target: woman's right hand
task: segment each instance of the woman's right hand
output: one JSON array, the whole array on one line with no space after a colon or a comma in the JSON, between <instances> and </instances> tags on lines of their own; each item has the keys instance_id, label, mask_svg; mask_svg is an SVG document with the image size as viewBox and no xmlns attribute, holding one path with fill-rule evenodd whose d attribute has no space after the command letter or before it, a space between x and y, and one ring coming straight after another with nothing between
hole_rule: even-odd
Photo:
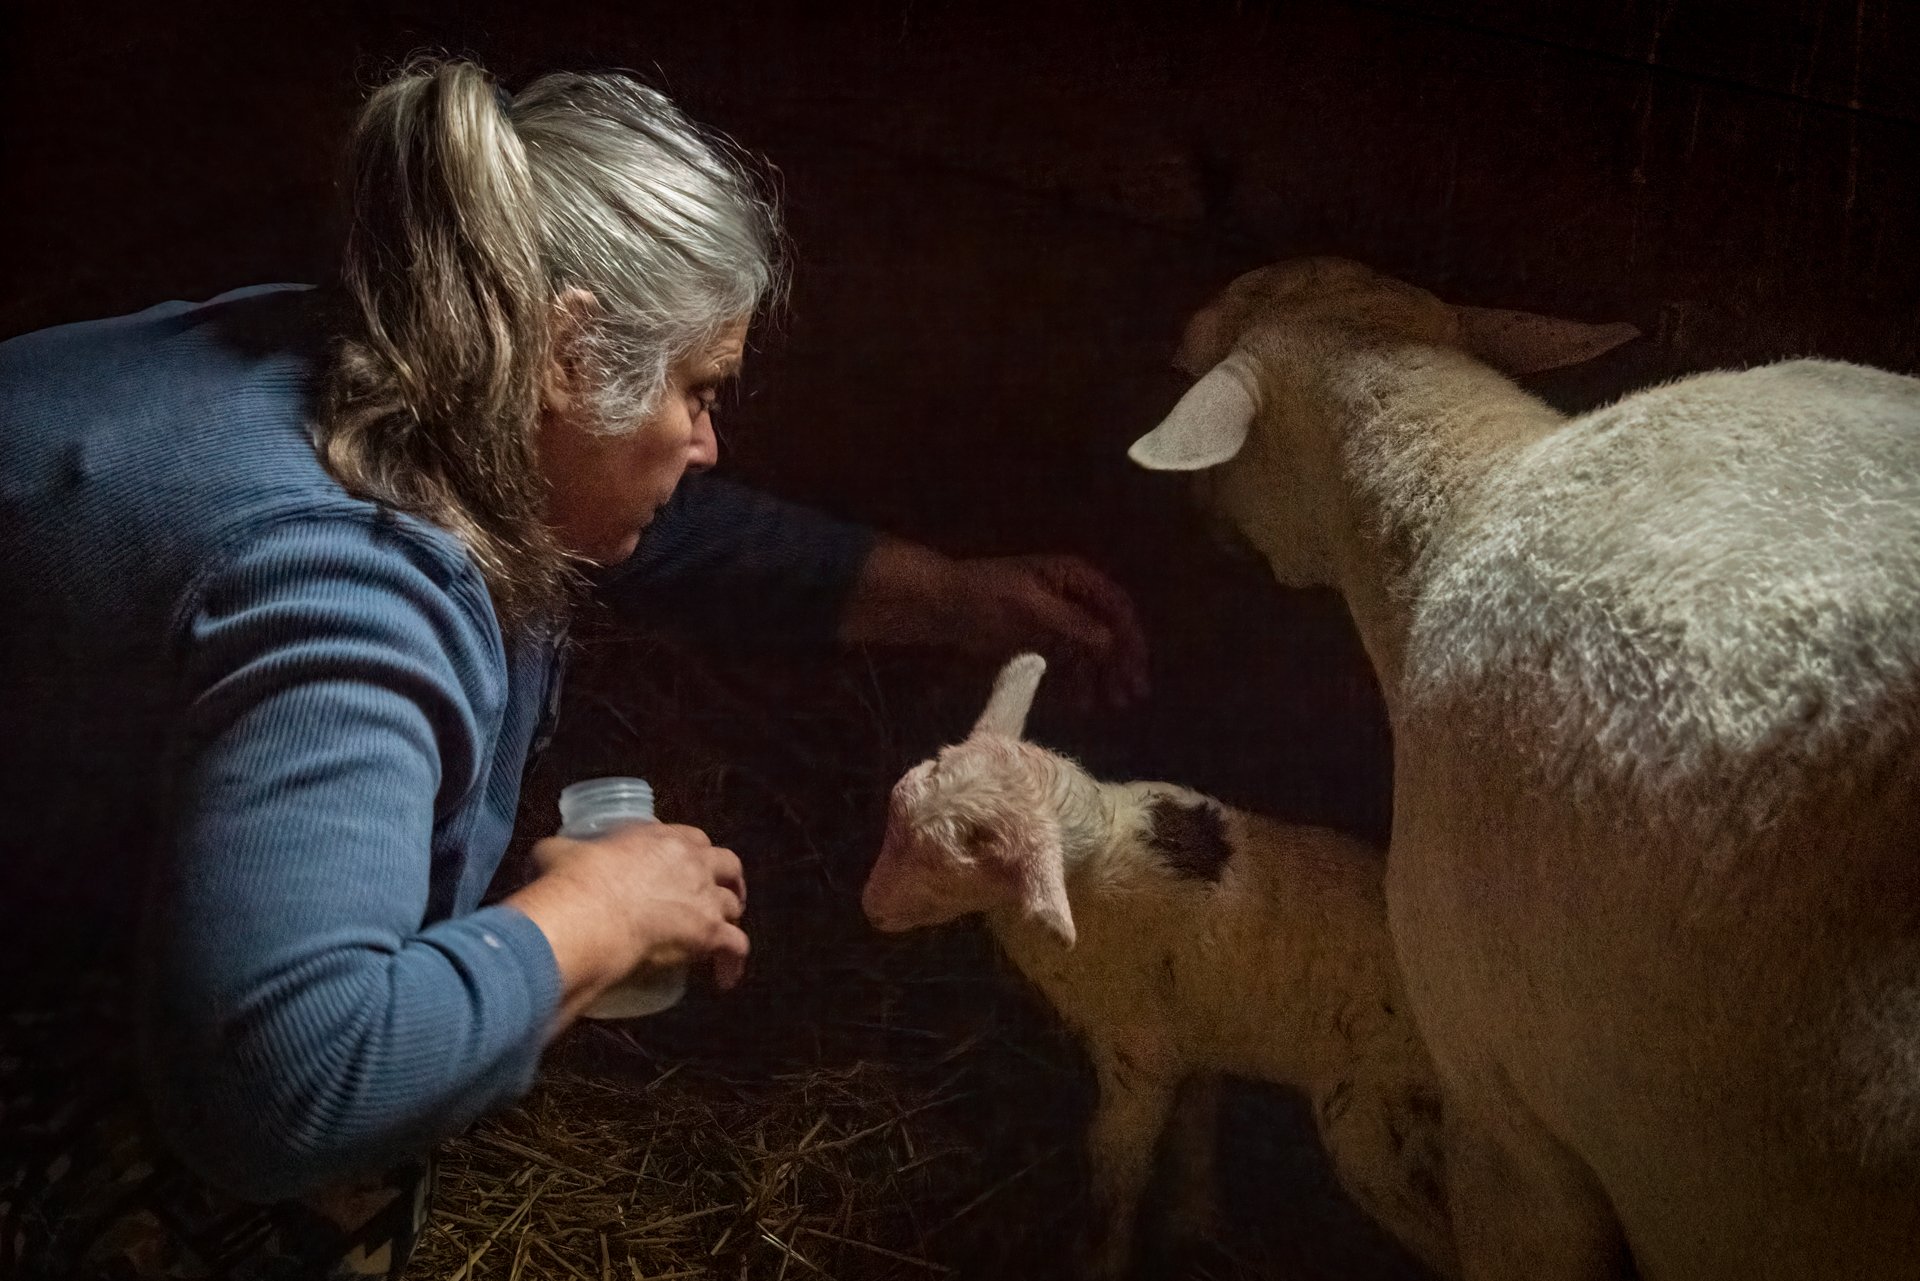
<instances>
[{"instance_id":1,"label":"woman's right hand","mask_svg":"<svg viewBox=\"0 0 1920 1281\"><path fill-rule=\"evenodd\" d=\"M742 977L749 944L739 925L747 892L740 860L729 850L714 846L700 829L681 825L636 822L588 841L554 836L534 845L533 858L543 874L505 900L539 925L554 952L563 982L563 1026L638 966L674 967L712 957L717 985L729 989Z\"/></svg>"}]
</instances>

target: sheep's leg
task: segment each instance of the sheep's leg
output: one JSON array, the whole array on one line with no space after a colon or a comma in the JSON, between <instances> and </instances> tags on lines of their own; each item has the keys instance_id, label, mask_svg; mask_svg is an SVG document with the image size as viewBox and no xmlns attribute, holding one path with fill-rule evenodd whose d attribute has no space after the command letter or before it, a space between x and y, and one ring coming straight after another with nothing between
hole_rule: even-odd
<instances>
[{"instance_id":1,"label":"sheep's leg","mask_svg":"<svg viewBox=\"0 0 1920 1281\"><path fill-rule=\"evenodd\" d=\"M1168 1138L1172 1183L1172 1203L1169 1214L1170 1226L1177 1236L1188 1239L1212 1239L1216 1234L1218 1220L1216 1158L1220 1120L1221 1082L1214 1074L1191 1075L1180 1088Z\"/></svg>"},{"instance_id":2,"label":"sheep's leg","mask_svg":"<svg viewBox=\"0 0 1920 1281\"><path fill-rule=\"evenodd\" d=\"M1448 1193L1462 1276L1468 1281L1616 1281L1636 1275L1624 1237L1610 1203L1585 1164L1514 1100L1496 1112L1478 1108L1448 1092Z\"/></svg>"},{"instance_id":3,"label":"sheep's leg","mask_svg":"<svg viewBox=\"0 0 1920 1281\"><path fill-rule=\"evenodd\" d=\"M1096 1050L1095 1063L1101 1096L1089 1135L1089 1155L1095 1223L1086 1261L1088 1273L1098 1278L1117 1278L1126 1274L1132 1254L1135 1223L1142 1194L1151 1176L1158 1143L1173 1105L1177 1080L1150 1073L1124 1051Z\"/></svg>"}]
</instances>

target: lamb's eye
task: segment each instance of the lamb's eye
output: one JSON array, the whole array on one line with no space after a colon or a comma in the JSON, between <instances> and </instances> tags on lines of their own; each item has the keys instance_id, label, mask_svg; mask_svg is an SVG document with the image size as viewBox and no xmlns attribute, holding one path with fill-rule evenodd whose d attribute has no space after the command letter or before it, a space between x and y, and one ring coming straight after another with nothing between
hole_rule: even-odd
<instances>
[{"instance_id":1,"label":"lamb's eye","mask_svg":"<svg viewBox=\"0 0 1920 1281\"><path fill-rule=\"evenodd\" d=\"M977 852L984 847L989 838L989 829L983 824L972 821L965 821L959 827L958 836L961 847L970 852Z\"/></svg>"}]
</instances>

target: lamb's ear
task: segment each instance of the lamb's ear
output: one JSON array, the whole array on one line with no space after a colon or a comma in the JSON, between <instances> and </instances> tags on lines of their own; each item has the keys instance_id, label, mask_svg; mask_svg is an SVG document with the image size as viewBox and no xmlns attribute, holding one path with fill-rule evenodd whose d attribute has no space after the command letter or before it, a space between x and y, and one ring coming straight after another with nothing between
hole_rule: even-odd
<instances>
[{"instance_id":1,"label":"lamb's ear","mask_svg":"<svg viewBox=\"0 0 1920 1281\"><path fill-rule=\"evenodd\" d=\"M1627 322L1596 324L1558 319L1520 311L1454 305L1452 310L1459 322L1461 346L1509 375L1524 375L1582 363L1641 336L1641 330Z\"/></svg>"},{"instance_id":2,"label":"lamb's ear","mask_svg":"<svg viewBox=\"0 0 1920 1281\"><path fill-rule=\"evenodd\" d=\"M1069 949L1075 945L1077 936L1065 885L1063 848L1057 826L1052 821L1039 824L1030 848L1020 851L1017 860L1020 871L1020 906L1026 916L1052 933Z\"/></svg>"},{"instance_id":3,"label":"lamb's ear","mask_svg":"<svg viewBox=\"0 0 1920 1281\"><path fill-rule=\"evenodd\" d=\"M994 734L1016 739L1020 737L1046 667L1045 660L1037 653L1022 653L1009 660L998 674L988 702L973 729L974 734Z\"/></svg>"},{"instance_id":4,"label":"lamb's ear","mask_svg":"<svg viewBox=\"0 0 1920 1281\"><path fill-rule=\"evenodd\" d=\"M1130 458L1145 469L1165 471L1197 471L1224 463L1240 453L1259 408L1259 384L1249 358L1236 350L1198 379L1158 427L1135 441L1128 452Z\"/></svg>"}]
</instances>

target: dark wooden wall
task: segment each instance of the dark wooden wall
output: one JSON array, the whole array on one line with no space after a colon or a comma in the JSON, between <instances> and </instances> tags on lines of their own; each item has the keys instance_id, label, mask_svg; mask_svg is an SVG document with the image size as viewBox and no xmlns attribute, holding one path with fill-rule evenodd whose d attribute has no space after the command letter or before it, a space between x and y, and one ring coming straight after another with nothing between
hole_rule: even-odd
<instances>
[{"instance_id":1,"label":"dark wooden wall","mask_svg":"<svg viewBox=\"0 0 1920 1281\"><path fill-rule=\"evenodd\" d=\"M973 4L911 0L826 6L418 0L306 6L21 3L9 8L3 45L0 333L268 279L321 277L332 256L336 148L359 91L391 57L427 45L476 53L512 81L561 64L636 65L780 166L801 267L790 313L760 336L749 393L731 413L735 465L770 487L962 552L1073 548L1095 556L1139 594L1157 642L1160 697L1122 718L1042 717L1046 733L1107 769L1180 778L1268 808L1378 831L1386 812L1384 728L1340 609L1324 597L1280 593L1211 547L1168 482L1129 470L1121 451L1179 392L1164 363L1184 315L1237 271L1289 253L1336 252L1361 257L1459 300L1639 322L1650 339L1541 388L1572 407L1693 369L1811 352L1911 369L1919 365L1920 5L1907 0L1392 0L1383 3ZM901 751L914 756L945 734L965 697L923 697L896 672Z\"/></svg>"}]
</instances>

